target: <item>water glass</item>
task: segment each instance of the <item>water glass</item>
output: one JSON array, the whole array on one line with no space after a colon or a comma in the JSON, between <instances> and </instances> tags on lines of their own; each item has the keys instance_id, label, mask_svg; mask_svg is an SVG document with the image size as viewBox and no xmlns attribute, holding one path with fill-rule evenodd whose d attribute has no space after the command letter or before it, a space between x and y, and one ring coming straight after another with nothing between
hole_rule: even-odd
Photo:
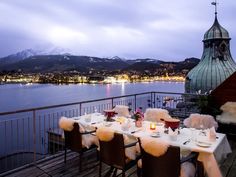
<instances>
[{"instance_id":1,"label":"water glass","mask_svg":"<svg viewBox=\"0 0 236 177\"><path fill-rule=\"evenodd\" d=\"M191 134L191 141L195 141L196 139L196 133L195 128L190 128Z\"/></svg>"},{"instance_id":2,"label":"water glass","mask_svg":"<svg viewBox=\"0 0 236 177\"><path fill-rule=\"evenodd\" d=\"M90 123L91 121L91 115L85 115L85 119L84 117L85 121L85 122Z\"/></svg>"}]
</instances>

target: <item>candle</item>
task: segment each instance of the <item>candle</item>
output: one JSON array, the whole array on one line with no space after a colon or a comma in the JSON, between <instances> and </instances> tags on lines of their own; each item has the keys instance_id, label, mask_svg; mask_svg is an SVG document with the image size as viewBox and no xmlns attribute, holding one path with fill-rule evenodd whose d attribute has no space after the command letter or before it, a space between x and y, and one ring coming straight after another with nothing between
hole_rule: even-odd
<instances>
[{"instance_id":1,"label":"candle","mask_svg":"<svg viewBox=\"0 0 236 177\"><path fill-rule=\"evenodd\" d=\"M150 123L150 130L155 130L156 128L156 124L154 123Z\"/></svg>"}]
</instances>

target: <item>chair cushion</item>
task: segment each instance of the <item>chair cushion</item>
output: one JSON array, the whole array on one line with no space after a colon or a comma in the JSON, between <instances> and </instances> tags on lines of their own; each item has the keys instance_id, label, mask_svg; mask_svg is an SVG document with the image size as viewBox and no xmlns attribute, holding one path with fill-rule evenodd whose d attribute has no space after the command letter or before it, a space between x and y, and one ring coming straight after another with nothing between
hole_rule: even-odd
<instances>
[{"instance_id":1,"label":"chair cushion","mask_svg":"<svg viewBox=\"0 0 236 177\"><path fill-rule=\"evenodd\" d=\"M217 116L216 118L219 123L226 124L236 124L236 113L235 115L231 115L233 114L227 112L223 112L222 114Z\"/></svg>"},{"instance_id":2,"label":"chair cushion","mask_svg":"<svg viewBox=\"0 0 236 177\"><path fill-rule=\"evenodd\" d=\"M171 118L168 111L164 109L156 108L150 108L146 109L146 110L144 114L144 120L152 121L156 122L160 122L162 118L163 120L164 118L164 120L168 118Z\"/></svg>"},{"instance_id":3,"label":"chair cushion","mask_svg":"<svg viewBox=\"0 0 236 177\"><path fill-rule=\"evenodd\" d=\"M125 154L127 158L131 160L135 160L136 158L139 154L136 148L136 146L132 146L132 147L125 148ZM124 140L124 144L127 145L132 143L137 142L137 139L132 136L124 135L123 134Z\"/></svg>"},{"instance_id":4,"label":"chair cushion","mask_svg":"<svg viewBox=\"0 0 236 177\"><path fill-rule=\"evenodd\" d=\"M107 141L111 141L114 137L114 135L115 131L112 129L108 127L100 127L96 130L96 134L99 140L109 142Z\"/></svg>"},{"instance_id":5,"label":"chair cushion","mask_svg":"<svg viewBox=\"0 0 236 177\"><path fill-rule=\"evenodd\" d=\"M59 121L59 127L62 129L66 131L72 131L73 130L75 121L72 119L67 118L65 117L61 117Z\"/></svg>"},{"instance_id":6,"label":"chair cushion","mask_svg":"<svg viewBox=\"0 0 236 177\"><path fill-rule=\"evenodd\" d=\"M88 148L88 149L93 145L94 145L98 146L99 144L99 142L97 136L90 134L85 134L87 135L82 135L82 146Z\"/></svg>"},{"instance_id":7,"label":"chair cushion","mask_svg":"<svg viewBox=\"0 0 236 177\"><path fill-rule=\"evenodd\" d=\"M141 138L141 145L145 152L146 152L156 157L158 157L166 153L167 149L168 149L169 145L168 143L162 140L158 140L154 138Z\"/></svg>"},{"instance_id":8,"label":"chair cushion","mask_svg":"<svg viewBox=\"0 0 236 177\"><path fill-rule=\"evenodd\" d=\"M232 124L230 123L236 124L236 102L229 102L225 103L220 109L224 112L222 114L216 117L217 121L221 122L219 123Z\"/></svg>"},{"instance_id":9,"label":"chair cushion","mask_svg":"<svg viewBox=\"0 0 236 177\"><path fill-rule=\"evenodd\" d=\"M124 105L116 105L114 109L113 110L118 114L116 115L121 116L128 117L129 115L129 107Z\"/></svg>"},{"instance_id":10,"label":"chair cushion","mask_svg":"<svg viewBox=\"0 0 236 177\"><path fill-rule=\"evenodd\" d=\"M141 170L142 166L142 159L139 159L137 163L139 169L140 168Z\"/></svg>"},{"instance_id":11,"label":"chair cushion","mask_svg":"<svg viewBox=\"0 0 236 177\"><path fill-rule=\"evenodd\" d=\"M214 118L210 115L197 114L197 113L195 114L191 114L188 118L184 120L184 124L186 127L197 128L197 129L202 128L206 129L208 128L215 127L217 130L218 126L218 125ZM201 127L202 126L204 127Z\"/></svg>"},{"instance_id":12,"label":"chair cushion","mask_svg":"<svg viewBox=\"0 0 236 177\"><path fill-rule=\"evenodd\" d=\"M231 115L236 115L236 102L229 102L225 103L224 105L222 105L220 109L224 112L227 112L233 114Z\"/></svg>"},{"instance_id":13,"label":"chair cushion","mask_svg":"<svg viewBox=\"0 0 236 177\"><path fill-rule=\"evenodd\" d=\"M195 174L196 170L193 164L189 162L185 162L181 164L180 177L195 177Z\"/></svg>"}]
</instances>

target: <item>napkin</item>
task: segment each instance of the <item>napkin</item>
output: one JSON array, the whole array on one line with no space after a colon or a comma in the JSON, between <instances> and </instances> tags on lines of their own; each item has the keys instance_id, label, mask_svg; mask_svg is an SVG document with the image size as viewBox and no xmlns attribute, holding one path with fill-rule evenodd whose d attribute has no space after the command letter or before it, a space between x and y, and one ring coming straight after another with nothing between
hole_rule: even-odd
<instances>
[{"instance_id":1,"label":"napkin","mask_svg":"<svg viewBox=\"0 0 236 177\"><path fill-rule=\"evenodd\" d=\"M168 130L168 134L171 140L176 141L177 140L178 130L179 129L177 129L173 131L169 126Z\"/></svg>"},{"instance_id":2,"label":"napkin","mask_svg":"<svg viewBox=\"0 0 236 177\"><path fill-rule=\"evenodd\" d=\"M121 124L121 129L124 131L128 131L130 127L130 120L127 120Z\"/></svg>"},{"instance_id":3,"label":"napkin","mask_svg":"<svg viewBox=\"0 0 236 177\"><path fill-rule=\"evenodd\" d=\"M173 131L169 126L168 130L168 134L171 135L176 135L177 137L178 133L178 129L176 129Z\"/></svg>"},{"instance_id":4,"label":"napkin","mask_svg":"<svg viewBox=\"0 0 236 177\"><path fill-rule=\"evenodd\" d=\"M216 139L216 132L214 127L213 127L209 129L208 134L208 139L211 141L215 141Z\"/></svg>"}]
</instances>

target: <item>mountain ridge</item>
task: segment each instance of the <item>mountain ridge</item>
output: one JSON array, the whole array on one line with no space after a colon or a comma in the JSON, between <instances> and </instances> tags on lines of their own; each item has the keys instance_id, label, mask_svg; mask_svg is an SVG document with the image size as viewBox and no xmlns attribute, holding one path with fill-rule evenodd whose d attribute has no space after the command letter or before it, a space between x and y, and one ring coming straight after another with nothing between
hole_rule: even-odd
<instances>
[{"instance_id":1,"label":"mountain ridge","mask_svg":"<svg viewBox=\"0 0 236 177\"><path fill-rule=\"evenodd\" d=\"M10 55L6 57L0 59L0 71L3 72L11 72L9 71L28 73L41 73L60 72L77 71L81 73L100 72L111 72L115 71L124 72L129 72L133 71L136 72L141 73L145 71L152 73L165 71L170 72L181 72L184 70L189 70L198 64L200 60L196 58L192 57L179 62L170 62L154 59L149 58L141 59L124 59L117 56L110 58L104 58L88 56L80 56L68 54L66 53L53 55L55 54L43 55L32 50L28 49L17 53L19 55Z\"/></svg>"}]
</instances>

